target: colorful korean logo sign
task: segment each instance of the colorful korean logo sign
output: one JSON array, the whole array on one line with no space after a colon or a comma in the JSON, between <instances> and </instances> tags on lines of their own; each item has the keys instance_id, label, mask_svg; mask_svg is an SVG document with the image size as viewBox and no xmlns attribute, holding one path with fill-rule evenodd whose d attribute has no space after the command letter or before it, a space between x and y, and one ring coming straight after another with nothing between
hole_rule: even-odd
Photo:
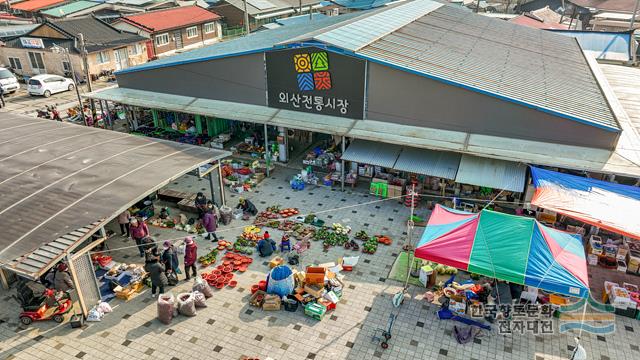
<instances>
[{"instance_id":1,"label":"colorful korean logo sign","mask_svg":"<svg viewBox=\"0 0 640 360\"><path fill-rule=\"evenodd\" d=\"M299 48L287 50L275 51L266 53L268 102L268 106L290 110L360 119L363 119L365 65L364 61L315 48Z\"/></svg>"}]
</instances>

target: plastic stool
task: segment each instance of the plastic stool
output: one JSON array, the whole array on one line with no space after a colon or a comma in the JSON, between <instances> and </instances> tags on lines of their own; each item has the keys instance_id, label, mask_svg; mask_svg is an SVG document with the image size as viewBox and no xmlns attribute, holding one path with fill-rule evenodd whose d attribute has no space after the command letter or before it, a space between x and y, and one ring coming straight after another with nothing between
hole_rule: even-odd
<instances>
[{"instance_id":1,"label":"plastic stool","mask_svg":"<svg viewBox=\"0 0 640 360\"><path fill-rule=\"evenodd\" d=\"M290 241L282 241L280 244L280 251L283 252L286 247L287 251L291 251L291 246Z\"/></svg>"}]
</instances>

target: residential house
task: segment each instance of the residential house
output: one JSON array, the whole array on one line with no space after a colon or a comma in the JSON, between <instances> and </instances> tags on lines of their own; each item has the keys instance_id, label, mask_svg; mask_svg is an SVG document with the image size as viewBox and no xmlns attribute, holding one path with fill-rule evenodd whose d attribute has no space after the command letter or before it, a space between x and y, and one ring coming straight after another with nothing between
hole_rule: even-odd
<instances>
[{"instance_id":1,"label":"residential house","mask_svg":"<svg viewBox=\"0 0 640 360\"><path fill-rule=\"evenodd\" d=\"M312 9L319 9L324 6L320 0L246 0L246 5L249 19L250 29L252 31L261 27L262 25L274 22L278 19L301 14L307 13ZM222 16L227 27L232 28L242 28L244 25L244 0L221 0L209 8L211 10Z\"/></svg>"},{"instance_id":2,"label":"residential house","mask_svg":"<svg viewBox=\"0 0 640 360\"><path fill-rule=\"evenodd\" d=\"M566 1L580 8L586 9L589 13L581 18L585 26L583 27L586 29L601 31L625 31L629 29L631 24L632 13L638 3L637 0L568 0ZM636 14L634 28L640 28L640 18Z\"/></svg>"},{"instance_id":3,"label":"residential house","mask_svg":"<svg viewBox=\"0 0 640 360\"><path fill-rule=\"evenodd\" d=\"M540 29L548 29L565 30L569 29L569 18L566 18L552 10L547 6L515 17L509 20L509 22ZM571 25L577 27L577 20Z\"/></svg>"},{"instance_id":4,"label":"residential house","mask_svg":"<svg viewBox=\"0 0 640 360\"><path fill-rule=\"evenodd\" d=\"M57 19L86 16L91 14L100 19L110 22L120 17L142 12L174 7L181 2L174 0L77 0L72 2L60 4L54 7L41 11L41 15L47 18L52 18Z\"/></svg>"},{"instance_id":5,"label":"residential house","mask_svg":"<svg viewBox=\"0 0 640 360\"><path fill-rule=\"evenodd\" d=\"M18 74L29 76L46 73L70 76L71 67L64 54L54 49L60 47L68 49L76 77L83 70L80 48L79 34L83 35L86 46L89 75L96 76L103 71L124 69L130 66L141 64L148 61L146 46L147 39L136 34L117 29L102 21L92 16L54 21L47 20L28 33L5 41L4 46L0 48L0 59L5 65L9 66Z\"/></svg>"},{"instance_id":6,"label":"residential house","mask_svg":"<svg viewBox=\"0 0 640 360\"><path fill-rule=\"evenodd\" d=\"M46 9L56 6L63 3L68 0L27 0L18 3L12 4L11 7L12 12L16 15L19 15L26 18L37 17L39 12Z\"/></svg>"},{"instance_id":7,"label":"residential house","mask_svg":"<svg viewBox=\"0 0 640 360\"><path fill-rule=\"evenodd\" d=\"M210 11L197 6L185 6L131 15L121 18L112 23L116 28L126 31L133 32L152 40L149 49L154 56L166 56L181 51L199 47L219 41L222 34L220 16Z\"/></svg>"}]
</instances>

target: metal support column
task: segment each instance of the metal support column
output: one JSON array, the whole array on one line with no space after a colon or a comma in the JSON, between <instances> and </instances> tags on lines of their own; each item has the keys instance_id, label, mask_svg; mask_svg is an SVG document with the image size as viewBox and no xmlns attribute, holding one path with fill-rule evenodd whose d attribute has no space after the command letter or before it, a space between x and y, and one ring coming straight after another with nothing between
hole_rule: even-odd
<instances>
[{"instance_id":1,"label":"metal support column","mask_svg":"<svg viewBox=\"0 0 640 360\"><path fill-rule=\"evenodd\" d=\"M341 189L344 193L345 175L345 163L344 159L341 158ZM346 139L345 136L342 136L341 145L341 154L344 154L346 145L345 144Z\"/></svg>"},{"instance_id":2,"label":"metal support column","mask_svg":"<svg viewBox=\"0 0 640 360\"><path fill-rule=\"evenodd\" d=\"M108 101L105 100L105 105L107 113L107 118L109 119L110 129L113 130L114 128L114 123L115 119L111 117L111 113L109 108Z\"/></svg>"},{"instance_id":3,"label":"metal support column","mask_svg":"<svg viewBox=\"0 0 640 360\"><path fill-rule=\"evenodd\" d=\"M268 135L267 124L264 124L264 138L265 156L266 172L266 176L269 177L270 175L270 154L268 144Z\"/></svg>"},{"instance_id":4,"label":"metal support column","mask_svg":"<svg viewBox=\"0 0 640 360\"><path fill-rule=\"evenodd\" d=\"M213 172L211 172L208 174L210 187L211 196L211 200L214 204L215 202L215 196L214 183Z\"/></svg>"},{"instance_id":5,"label":"metal support column","mask_svg":"<svg viewBox=\"0 0 640 360\"><path fill-rule=\"evenodd\" d=\"M220 160L218 160L218 173L220 189L221 206L225 205L226 204L224 191L224 187L222 171L221 169L222 165Z\"/></svg>"}]
</instances>

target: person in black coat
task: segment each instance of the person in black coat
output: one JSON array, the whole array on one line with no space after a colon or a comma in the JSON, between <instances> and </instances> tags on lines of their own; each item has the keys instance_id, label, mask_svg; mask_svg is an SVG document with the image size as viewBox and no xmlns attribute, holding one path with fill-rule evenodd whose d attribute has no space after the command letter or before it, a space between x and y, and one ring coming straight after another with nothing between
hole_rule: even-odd
<instances>
[{"instance_id":1,"label":"person in black coat","mask_svg":"<svg viewBox=\"0 0 640 360\"><path fill-rule=\"evenodd\" d=\"M156 289L159 289L159 294L163 294L166 286L168 286L168 279L165 273L165 268L163 264L159 262L159 257L154 257L156 258L152 259L145 264L145 269L149 274L152 285L151 295L155 297Z\"/></svg>"}]
</instances>

